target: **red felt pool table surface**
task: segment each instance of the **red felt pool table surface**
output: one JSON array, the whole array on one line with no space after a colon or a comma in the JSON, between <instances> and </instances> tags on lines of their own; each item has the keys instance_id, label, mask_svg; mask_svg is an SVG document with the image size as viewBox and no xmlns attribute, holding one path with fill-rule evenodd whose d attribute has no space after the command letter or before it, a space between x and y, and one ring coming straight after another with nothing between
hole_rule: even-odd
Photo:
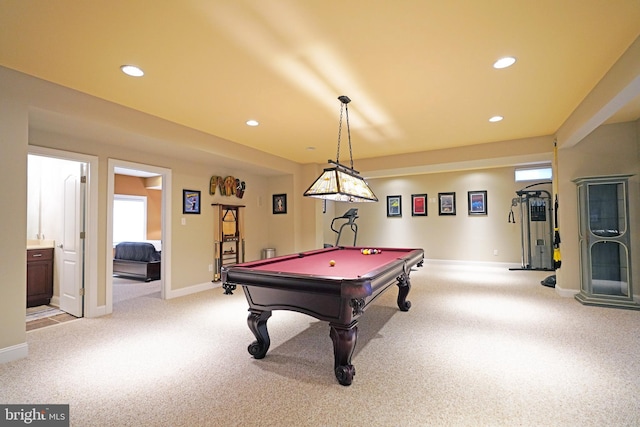
<instances>
[{"instance_id":1,"label":"red felt pool table surface","mask_svg":"<svg viewBox=\"0 0 640 427\"><path fill-rule=\"evenodd\" d=\"M275 258L258 262L242 264L238 266L258 271L305 275L310 276L332 277L344 279L356 279L366 274L379 269L411 252L414 249L381 248L382 253L366 255L361 253L361 249L371 249L373 248L350 247L335 247L305 253ZM334 266L329 265L332 260L336 262Z\"/></svg>"}]
</instances>

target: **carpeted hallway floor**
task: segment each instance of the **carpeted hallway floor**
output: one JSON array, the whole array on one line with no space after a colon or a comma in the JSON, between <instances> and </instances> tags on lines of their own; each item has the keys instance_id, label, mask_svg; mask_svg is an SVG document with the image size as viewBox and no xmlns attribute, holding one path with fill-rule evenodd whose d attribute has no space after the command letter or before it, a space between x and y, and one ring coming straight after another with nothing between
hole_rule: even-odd
<instances>
[{"instance_id":1,"label":"carpeted hallway floor","mask_svg":"<svg viewBox=\"0 0 640 427\"><path fill-rule=\"evenodd\" d=\"M154 295L160 299L160 293L161 281L159 280L148 282L120 277L113 277L113 302L116 306L120 302L145 296ZM60 323L76 320L76 317L59 309L60 308L50 305L27 308L26 323L26 330L30 331L50 326L54 326Z\"/></svg>"},{"instance_id":2,"label":"carpeted hallway floor","mask_svg":"<svg viewBox=\"0 0 640 427\"><path fill-rule=\"evenodd\" d=\"M395 306L396 291L393 287L366 311L360 322L358 341L352 361L357 372L351 387L339 386L332 372L333 358L328 324L294 312L274 312L268 323L272 343L265 359L255 361L246 351L253 337L246 324L247 304L242 291L226 297L220 288L172 300L162 300L152 294L120 302L112 315L95 319L85 319L27 333L30 357L0 366L0 403L69 403L73 426L488 426L634 426L640 424L640 312L583 306L572 298L560 298L553 289L539 285L546 273L428 262L412 273L411 310L403 314Z\"/></svg>"}]
</instances>

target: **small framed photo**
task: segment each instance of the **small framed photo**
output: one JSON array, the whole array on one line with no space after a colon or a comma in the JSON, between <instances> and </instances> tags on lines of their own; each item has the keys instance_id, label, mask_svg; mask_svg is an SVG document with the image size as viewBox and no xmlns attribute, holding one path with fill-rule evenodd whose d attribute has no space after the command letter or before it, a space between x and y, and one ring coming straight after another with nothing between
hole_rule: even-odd
<instances>
[{"instance_id":1,"label":"small framed photo","mask_svg":"<svg viewBox=\"0 0 640 427\"><path fill-rule=\"evenodd\" d=\"M401 202L401 195L394 195L392 196L387 196L387 217L402 217Z\"/></svg>"},{"instance_id":2,"label":"small framed photo","mask_svg":"<svg viewBox=\"0 0 640 427\"><path fill-rule=\"evenodd\" d=\"M273 210L273 214L286 214L287 212L287 195L285 194L274 194L273 197L272 202Z\"/></svg>"},{"instance_id":3,"label":"small framed photo","mask_svg":"<svg viewBox=\"0 0 640 427\"><path fill-rule=\"evenodd\" d=\"M183 189L183 214L201 214L201 192L196 190L189 190Z\"/></svg>"},{"instance_id":4,"label":"small framed photo","mask_svg":"<svg viewBox=\"0 0 640 427\"><path fill-rule=\"evenodd\" d=\"M427 216L427 194L412 194L412 216Z\"/></svg>"},{"instance_id":5,"label":"small framed photo","mask_svg":"<svg viewBox=\"0 0 640 427\"><path fill-rule=\"evenodd\" d=\"M468 191L468 215L487 215L487 191Z\"/></svg>"},{"instance_id":6,"label":"small framed photo","mask_svg":"<svg viewBox=\"0 0 640 427\"><path fill-rule=\"evenodd\" d=\"M438 193L439 207L439 215L456 215L456 197L455 192L447 192L445 193Z\"/></svg>"}]
</instances>

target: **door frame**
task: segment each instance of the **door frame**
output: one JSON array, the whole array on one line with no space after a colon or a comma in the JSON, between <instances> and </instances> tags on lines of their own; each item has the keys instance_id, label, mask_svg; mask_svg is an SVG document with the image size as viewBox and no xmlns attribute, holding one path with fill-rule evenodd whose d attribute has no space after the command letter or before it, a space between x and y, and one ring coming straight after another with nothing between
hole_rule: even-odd
<instances>
[{"instance_id":1,"label":"door frame","mask_svg":"<svg viewBox=\"0 0 640 427\"><path fill-rule=\"evenodd\" d=\"M161 230L162 253L161 270L161 299L167 299L171 288L171 193L172 183L171 169L156 166L109 158L108 160L107 205L106 246L106 307L107 313L113 313L113 208L115 188L115 167L154 173L162 176Z\"/></svg>"},{"instance_id":2,"label":"door frame","mask_svg":"<svg viewBox=\"0 0 640 427\"><path fill-rule=\"evenodd\" d=\"M98 206L98 167L99 161L97 156L83 154L37 146L29 145L27 154L58 159L81 162L87 164L87 179L84 206L86 216L84 249L81 257L84 263L83 281L84 295L84 317L97 317L104 314L102 307L98 307Z\"/></svg>"}]
</instances>

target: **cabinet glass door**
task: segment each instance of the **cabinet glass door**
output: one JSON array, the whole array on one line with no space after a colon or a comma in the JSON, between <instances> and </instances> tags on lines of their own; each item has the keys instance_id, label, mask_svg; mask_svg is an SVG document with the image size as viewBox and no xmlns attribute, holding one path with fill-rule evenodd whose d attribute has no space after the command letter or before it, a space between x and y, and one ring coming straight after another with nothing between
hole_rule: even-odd
<instances>
[{"instance_id":1,"label":"cabinet glass door","mask_svg":"<svg viewBox=\"0 0 640 427\"><path fill-rule=\"evenodd\" d=\"M624 185L621 183L605 184L589 185L589 228L594 235L601 237L614 237L619 236L625 232L626 225L624 191Z\"/></svg>"},{"instance_id":2,"label":"cabinet glass door","mask_svg":"<svg viewBox=\"0 0 640 427\"><path fill-rule=\"evenodd\" d=\"M598 241L591 246L591 273L592 293L602 295L629 296L629 284L627 260L628 258L626 247L618 242L608 241Z\"/></svg>"},{"instance_id":3,"label":"cabinet glass door","mask_svg":"<svg viewBox=\"0 0 640 427\"><path fill-rule=\"evenodd\" d=\"M625 234L627 221L626 214L625 185L623 181L613 183L588 184L588 219L591 245L590 249L591 269L591 290L593 294L629 297L629 269L627 263L628 257Z\"/></svg>"}]
</instances>

